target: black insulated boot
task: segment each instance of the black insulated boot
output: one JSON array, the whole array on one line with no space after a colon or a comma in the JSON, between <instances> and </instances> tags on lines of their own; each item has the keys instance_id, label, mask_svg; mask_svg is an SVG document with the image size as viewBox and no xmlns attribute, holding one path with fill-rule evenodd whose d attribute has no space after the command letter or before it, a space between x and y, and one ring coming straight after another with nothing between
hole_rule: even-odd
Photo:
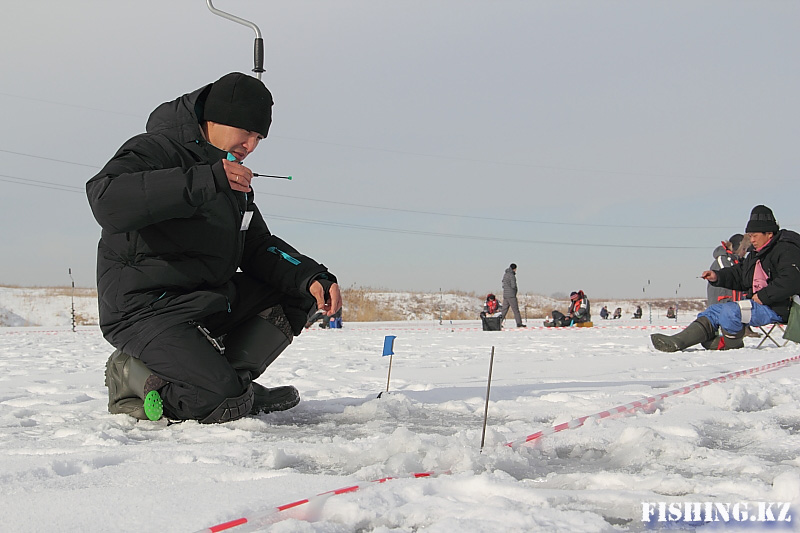
<instances>
[{"instance_id":1,"label":"black insulated boot","mask_svg":"<svg viewBox=\"0 0 800 533\"><path fill-rule=\"evenodd\" d=\"M705 317L700 317L689 325L682 331L677 334L671 336L660 334L651 334L651 341L655 349L664 352L674 352L683 350L694 345L710 341L715 337L715 331L709 320Z\"/></svg>"},{"instance_id":2,"label":"black insulated boot","mask_svg":"<svg viewBox=\"0 0 800 533\"><path fill-rule=\"evenodd\" d=\"M273 388L268 388L254 382L252 384L254 395L253 407L249 414L253 415L288 410L299 404L300 400L300 394L294 386L281 386Z\"/></svg>"},{"instance_id":3,"label":"black insulated boot","mask_svg":"<svg viewBox=\"0 0 800 533\"><path fill-rule=\"evenodd\" d=\"M238 397L230 398L226 399L206 417L198 422L202 424L223 423L233 421L241 418L249 414L253 407L253 403L254 395L252 386L248 386L245 392Z\"/></svg>"}]
</instances>

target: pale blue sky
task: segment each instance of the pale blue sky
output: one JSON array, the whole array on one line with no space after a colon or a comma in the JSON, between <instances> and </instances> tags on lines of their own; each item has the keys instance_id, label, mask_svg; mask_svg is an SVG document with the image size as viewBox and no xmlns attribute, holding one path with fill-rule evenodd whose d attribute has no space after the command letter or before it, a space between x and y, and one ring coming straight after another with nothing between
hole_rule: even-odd
<instances>
[{"instance_id":1,"label":"pale blue sky","mask_svg":"<svg viewBox=\"0 0 800 533\"><path fill-rule=\"evenodd\" d=\"M412 290L498 290L503 270L517 262L520 291L547 294L581 289L598 298L647 296L704 295L705 286L696 276L711 263L711 252L720 240L743 230L752 205L767 204L782 225L800 230L798 170L800 166L800 73L795 63L800 44L800 3L788 2L690 1L679 2L441 1L283 1L241 2L217 0L215 6L258 23L265 39L265 82L275 95L274 123L269 137L247 161L256 173L293 174L293 181L261 180L256 184L257 200L273 232L331 268L342 284ZM210 14L203 0L137 1L78 0L67 2L45 0L7 5L0 23L0 107L3 119L0 134L0 284L69 284L68 267L79 285L92 286L98 229L82 192L83 185L128 137L141 132L152 108L234 70L251 70L253 31Z\"/></svg>"}]
</instances>

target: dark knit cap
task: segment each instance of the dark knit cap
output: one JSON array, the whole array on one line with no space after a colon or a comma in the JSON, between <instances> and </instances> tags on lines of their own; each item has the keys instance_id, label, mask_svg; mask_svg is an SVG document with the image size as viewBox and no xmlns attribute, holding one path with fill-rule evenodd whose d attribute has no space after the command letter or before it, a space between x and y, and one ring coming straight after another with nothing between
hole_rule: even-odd
<instances>
[{"instance_id":1,"label":"dark knit cap","mask_svg":"<svg viewBox=\"0 0 800 533\"><path fill-rule=\"evenodd\" d=\"M766 233L768 232L775 233L779 231L779 227L771 209L763 205L758 205L753 208L745 230L747 233L756 232Z\"/></svg>"},{"instance_id":2,"label":"dark knit cap","mask_svg":"<svg viewBox=\"0 0 800 533\"><path fill-rule=\"evenodd\" d=\"M512 270L516 270L517 269L517 265L515 263L511 263L510 266L510 267Z\"/></svg>"},{"instance_id":3,"label":"dark knit cap","mask_svg":"<svg viewBox=\"0 0 800 533\"><path fill-rule=\"evenodd\" d=\"M215 122L259 133L266 138L271 122L271 112L273 101L271 93L259 79L240 73L235 72L226 75L213 83L206 100L203 115L204 120Z\"/></svg>"},{"instance_id":4,"label":"dark knit cap","mask_svg":"<svg viewBox=\"0 0 800 533\"><path fill-rule=\"evenodd\" d=\"M731 249L735 251L740 245L744 237L742 234L737 234L732 235L729 239L730 244L731 242Z\"/></svg>"}]
</instances>

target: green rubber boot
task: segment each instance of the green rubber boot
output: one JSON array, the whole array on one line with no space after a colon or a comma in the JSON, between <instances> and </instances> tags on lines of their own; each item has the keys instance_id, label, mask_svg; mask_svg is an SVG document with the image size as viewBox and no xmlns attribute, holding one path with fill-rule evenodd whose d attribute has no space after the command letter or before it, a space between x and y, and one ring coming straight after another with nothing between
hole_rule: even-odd
<instances>
[{"instance_id":1,"label":"green rubber boot","mask_svg":"<svg viewBox=\"0 0 800 533\"><path fill-rule=\"evenodd\" d=\"M721 329L721 335L717 335L710 340L702 343L703 347L709 350L722 350L737 349L745 347L743 339L746 333L745 328L743 328L740 332L731 334L723 329Z\"/></svg>"},{"instance_id":2,"label":"green rubber boot","mask_svg":"<svg viewBox=\"0 0 800 533\"><path fill-rule=\"evenodd\" d=\"M109 391L108 411L113 414L127 414L141 420L159 420L163 415L163 403L158 390L168 382L151 373L143 362L120 351L116 350L108 359L105 372L105 384Z\"/></svg>"},{"instance_id":3,"label":"green rubber boot","mask_svg":"<svg viewBox=\"0 0 800 533\"><path fill-rule=\"evenodd\" d=\"M710 321L705 317L700 317L689 325L682 331L677 334L671 336L660 334L655 334L651 335L651 341L655 349L664 352L674 352L683 350L694 345L707 342L713 339L716 333Z\"/></svg>"}]
</instances>

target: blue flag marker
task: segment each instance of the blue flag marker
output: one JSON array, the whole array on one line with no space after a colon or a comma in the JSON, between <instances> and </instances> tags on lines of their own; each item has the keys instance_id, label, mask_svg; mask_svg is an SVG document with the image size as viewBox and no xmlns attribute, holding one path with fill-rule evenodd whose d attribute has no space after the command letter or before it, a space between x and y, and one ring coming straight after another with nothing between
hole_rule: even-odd
<instances>
[{"instance_id":1,"label":"blue flag marker","mask_svg":"<svg viewBox=\"0 0 800 533\"><path fill-rule=\"evenodd\" d=\"M382 356L393 355L393 347L396 336L390 335L386 335L384 342L383 352Z\"/></svg>"},{"instance_id":2,"label":"blue flag marker","mask_svg":"<svg viewBox=\"0 0 800 533\"><path fill-rule=\"evenodd\" d=\"M388 368L387 379L386 393L390 392L389 391L391 372L393 356L393 351L394 341L396 338L396 336L390 335L385 336L383 352L382 356L390 355L390 360ZM383 392L378 394L378 398L381 398Z\"/></svg>"}]
</instances>

